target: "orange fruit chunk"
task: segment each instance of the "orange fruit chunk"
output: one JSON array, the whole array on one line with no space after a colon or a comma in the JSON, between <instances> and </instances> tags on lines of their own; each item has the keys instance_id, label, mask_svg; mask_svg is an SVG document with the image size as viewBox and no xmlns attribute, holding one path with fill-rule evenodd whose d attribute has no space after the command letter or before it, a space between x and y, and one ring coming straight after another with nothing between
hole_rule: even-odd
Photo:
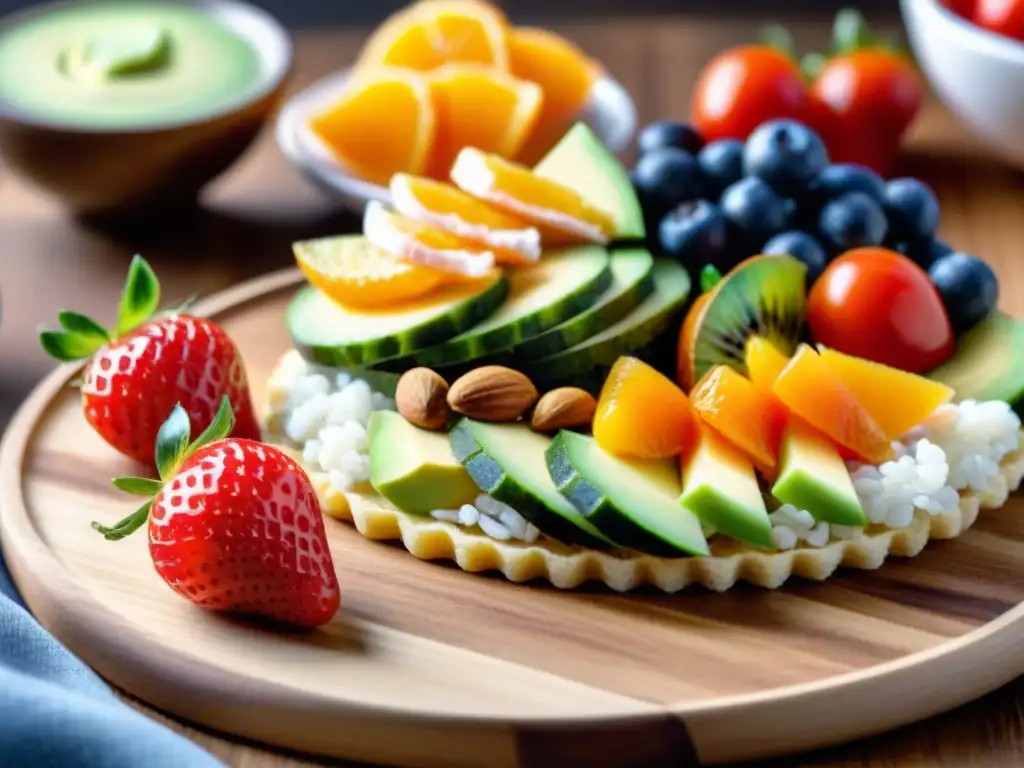
<instances>
[{"instance_id":1,"label":"orange fruit chunk","mask_svg":"<svg viewBox=\"0 0 1024 768\"><path fill-rule=\"evenodd\" d=\"M763 391L770 392L777 378L789 363L789 359L768 340L760 336L754 335L747 340L745 351L745 363L750 380L755 386Z\"/></svg>"},{"instance_id":2,"label":"orange fruit chunk","mask_svg":"<svg viewBox=\"0 0 1024 768\"><path fill-rule=\"evenodd\" d=\"M389 187L392 203L397 212L409 218L433 225L493 252L497 262L517 265L536 262L542 253L539 231L516 217L471 196L453 185L422 177L400 173L392 176Z\"/></svg>"},{"instance_id":3,"label":"orange fruit chunk","mask_svg":"<svg viewBox=\"0 0 1024 768\"><path fill-rule=\"evenodd\" d=\"M379 68L352 76L338 100L309 120L309 127L336 159L358 177L374 183L385 184L393 173L400 171L419 173L425 168L429 151L435 136L435 113L429 85L426 79L417 73L393 68Z\"/></svg>"},{"instance_id":4,"label":"orange fruit chunk","mask_svg":"<svg viewBox=\"0 0 1024 768\"><path fill-rule=\"evenodd\" d=\"M694 411L729 442L748 456L763 474L770 479L775 476L779 444L787 415L784 407L771 395L759 389L748 378L723 364L710 369L698 382L690 394L690 403Z\"/></svg>"},{"instance_id":5,"label":"orange fruit chunk","mask_svg":"<svg viewBox=\"0 0 1024 768\"><path fill-rule=\"evenodd\" d=\"M430 84L436 118L436 130L427 175L446 180L455 159L464 146L505 157L516 156L533 127L541 109L543 93L538 85L480 65L463 64L446 66L430 74Z\"/></svg>"},{"instance_id":6,"label":"orange fruit chunk","mask_svg":"<svg viewBox=\"0 0 1024 768\"><path fill-rule=\"evenodd\" d=\"M787 366L774 382L773 392L786 407L854 455L869 463L876 464L892 459L893 453L892 447L881 427L861 405L851 391L812 348L802 343Z\"/></svg>"},{"instance_id":7,"label":"orange fruit chunk","mask_svg":"<svg viewBox=\"0 0 1024 768\"><path fill-rule=\"evenodd\" d=\"M507 38L509 25L505 16L494 6L481 0L422 0L393 14L379 26L366 42L357 60L357 67L383 65L403 67L421 71L431 70L449 62L472 62L492 66L502 70L508 70L508 53Z\"/></svg>"},{"instance_id":8,"label":"orange fruit chunk","mask_svg":"<svg viewBox=\"0 0 1024 768\"><path fill-rule=\"evenodd\" d=\"M606 451L618 456L644 458L667 458L681 454L694 437L697 423L687 397L673 382L650 366L636 358L623 356L617 360L602 387L593 422L593 434L599 446Z\"/></svg>"},{"instance_id":9,"label":"orange fruit chunk","mask_svg":"<svg viewBox=\"0 0 1024 768\"><path fill-rule=\"evenodd\" d=\"M577 116L587 99L593 84L601 72L601 67L567 39L549 30L539 28L517 27L509 32L508 40L510 69L515 76L538 84L543 91L544 98L542 112L537 122L539 132L552 126L563 125Z\"/></svg>"},{"instance_id":10,"label":"orange fruit chunk","mask_svg":"<svg viewBox=\"0 0 1024 768\"><path fill-rule=\"evenodd\" d=\"M411 263L455 274L472 279L483 277L493 272L495 261L493 253L487 250L479 250L464 240L444 230L429 224L411 219L391 211L378 201L370 201L365 209L362 232L370 243L386 252Z\"/></svg>"},{"instance_id":11,"label":"orange fruit chunk","mask_svg":"<svg viewBox=\"0 0 1024 768\"><path fill-rule=\"evenodd\" d=\"M298 265L310 283L336 302L353 307L372 308L397 305L429 293L447 280L443 271L420 266L398 259L374 246L361 236L348 235L297 242L293 244L293 252Z\"/></svg>"},{"instance_id":12,"label":"orange fruit chunk","mask_svg":"<svg viewBox=\"0 0 1024 768\"><path fill-rule=\"evenodd\" d=\"M898 438L921 423L940 406L952 400L955 392L951 387L915 374L825 348L819 347L820 357L838 378L849 388L864 410L868 412L890 439Z\"/></svg>"},{"instance_id":13,"label":"orange fruit chunk","mask_svg":"<svg viewBox=\"0 0 1024 768\"><path fill-rule=\"evenodd\" d=\"M607 243L615 229L612 217L591 205L572 189L534 174L529 168L473 148L465 148L458 155L449 175L456 185L471 195L489 202L535 225L540 230L543 244L579 242Z\"/></svg>"}]
</instances>

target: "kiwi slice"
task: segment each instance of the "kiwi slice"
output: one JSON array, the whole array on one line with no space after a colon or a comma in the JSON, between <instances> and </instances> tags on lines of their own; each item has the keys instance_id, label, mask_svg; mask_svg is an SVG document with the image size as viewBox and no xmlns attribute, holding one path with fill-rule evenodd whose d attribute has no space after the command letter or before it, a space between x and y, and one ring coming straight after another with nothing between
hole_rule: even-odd
<instances>
[{"instance_id":1,"label":"kiwi slice","mask_svg":"<svg viewBox=\"0 0 1024 768\"><path fill-rule=\"evenodd\" d=\"M801 339L805 320L806 290L806 265L789 255L759 255L745 260L726 275L715 287L696 321L689 363L694 383L715 365L726 365L746 375L744 356L747 339L755 335L765 338L786 355L792 354Z\"/></svg>"}]
</instances>

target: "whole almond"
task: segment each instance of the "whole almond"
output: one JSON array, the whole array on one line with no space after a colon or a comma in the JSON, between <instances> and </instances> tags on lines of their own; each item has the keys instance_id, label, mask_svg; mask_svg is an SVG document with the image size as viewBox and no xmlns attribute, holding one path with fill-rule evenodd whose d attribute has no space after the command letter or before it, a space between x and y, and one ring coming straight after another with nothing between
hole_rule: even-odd
<instances>
[{"instance_id":1,"label":"whole almond","mask_svg":"<svg viewBox=\"0 0 1024 768\"><path fill-rule=\"evenodd\" d=\"M520 372L501 366L486 366L470 371L455 381L449 390L447 401L452 410L471 418L483 421L514 421L521 417L538 399L538 392L528 377Z\"/></svg>"},{"instance_id":2,"label":"whole almond","mask_svg":"<svg viewBox=\"0 0 1024 768\"><path fill-rule=\"evenodd\" d=\"M429 368L418 367L409 370L402 375L397 384L395 399L398 412L408 421L416 426L426 429L435 430L443 428L447 420L447 410L446 401L449 391L448 383L437 373Z\"/></svg>"},{"instance_id":3,"label":"whole almond","mask_svg":"<svg viewBox=\"0 0 1024 768\"><path fill-rule=\"evenodd\" d=\"M561 429L569 429L587 426L591 424L596 408L596 402L593 396L584 390L573 387L564 387L550 391L541 397L534 410L530 426L536 432L549 432Z\"/></svg>"}]
</instances>

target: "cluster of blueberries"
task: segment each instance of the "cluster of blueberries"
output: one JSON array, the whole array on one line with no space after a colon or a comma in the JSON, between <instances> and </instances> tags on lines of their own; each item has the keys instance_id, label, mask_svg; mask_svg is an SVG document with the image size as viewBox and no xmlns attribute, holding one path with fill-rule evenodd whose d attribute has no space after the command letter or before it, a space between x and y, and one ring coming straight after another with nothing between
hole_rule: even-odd
<instances>
[{"instance_id":1,"label":"cluster of blueberries","mask_svg":"<svg viewBox=\"0 0 1024 768\"><path fill-rule=\"evenodd\" d=\"M642 205L652 247L662 255L678 259L695 274L710 263L723 273L753 254L789 254L806 264L808 289L834 257L857 247L882 246L901 252L928 272L944 301L954 330L962 333L994 309L999 289L991 267L977 257L958 252L936 237L940 208L933 190L913 177L886 181L869 168L854 164L830 164L826 147L815 132L798 121L781 119L763 123L745 141L726 139L706 143L692 125L664 120L647 125L638 137L639 160L629 174Z\"/></svg>"}]
</instances>

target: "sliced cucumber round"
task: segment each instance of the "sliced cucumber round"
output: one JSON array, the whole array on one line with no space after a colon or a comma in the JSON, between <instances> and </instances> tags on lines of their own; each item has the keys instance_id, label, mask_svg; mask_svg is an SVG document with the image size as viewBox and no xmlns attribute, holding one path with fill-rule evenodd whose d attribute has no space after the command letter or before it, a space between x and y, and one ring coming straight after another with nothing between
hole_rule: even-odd
<instances>
[{"instance_id":1,"label":"sliced cucumber round","mask_svg":"<svg viewBox=\"0 0 1024 768\"><path fill-rule=\"evenodd\" d=\"M319 364L334 366L366 366L393 358L405 356L453 337L472 327L498 309L508 292L508 282L496 272L494 277L471 285L455 285L442 288L421 301L385 310L361 310L340 306L314 287L303 288L293 299L286 312L286 325L296 348L308 359Z\"/></svg>"},{"instance_id":2,"label":"sliced cucumber round","mask_svg":"<svg viewBox=\"0 0 1024 768\"><path fill-rule=\"evenodd\" d=\"M676 463L664 460L628 460L615 457L603 451L592 437L562 430L547 447L546 457L549 473L557 489L599 530L622 545L647 554L668 557L708 554L707 543L698 517L678 504L682 484Z\"/></svg>"},{"instance_id":3,"label":"sliced cucumber round","mask_svg":"<svg viewBox=\"0 0 1024 768\"><path fill-rule=\"evenodd\" d=\"M582 386L579 381L591 381L605 372L619 356L644 349L681 316L689 295L691 284L686 270L676 262L657 258L652 271L654 287L651 294L623 319L581 343L559 353L521 363L520 369L529 376L539 388L544 389L563 384Z\"/></svg>"},{"instance_id":4,"label":"sliced cucumber round","mask_svg":"<svg viewBox=\"0 0 1024 768\"><path fill-rule=\"evenodd\" d=\"M454 456L465 468L477 486L494 498L516 510L543 533L561 542L595 548L614 546L613 542L597 530L556 488L547 469L545 454L551 440L521 424L486 423L462 418L449 434Z\"/></svg>"},{"instance_id":5,"label":"sliced cucumber round","mask_svg":"<svg viewBox=\"0 0 1024 768\"><path fill-rule=\"evenodd\" d=\"M553 251L544 255L537 265L510 270L508 275L509 289L507 298L498 310L474 327L438 345L412 355L417 364L436 367L453 365L476 359L518 344L545 331L582 312L608 287L612 279L609 254L605 249L595 246L584 246Z\"/></svg>"}]
</instances>

